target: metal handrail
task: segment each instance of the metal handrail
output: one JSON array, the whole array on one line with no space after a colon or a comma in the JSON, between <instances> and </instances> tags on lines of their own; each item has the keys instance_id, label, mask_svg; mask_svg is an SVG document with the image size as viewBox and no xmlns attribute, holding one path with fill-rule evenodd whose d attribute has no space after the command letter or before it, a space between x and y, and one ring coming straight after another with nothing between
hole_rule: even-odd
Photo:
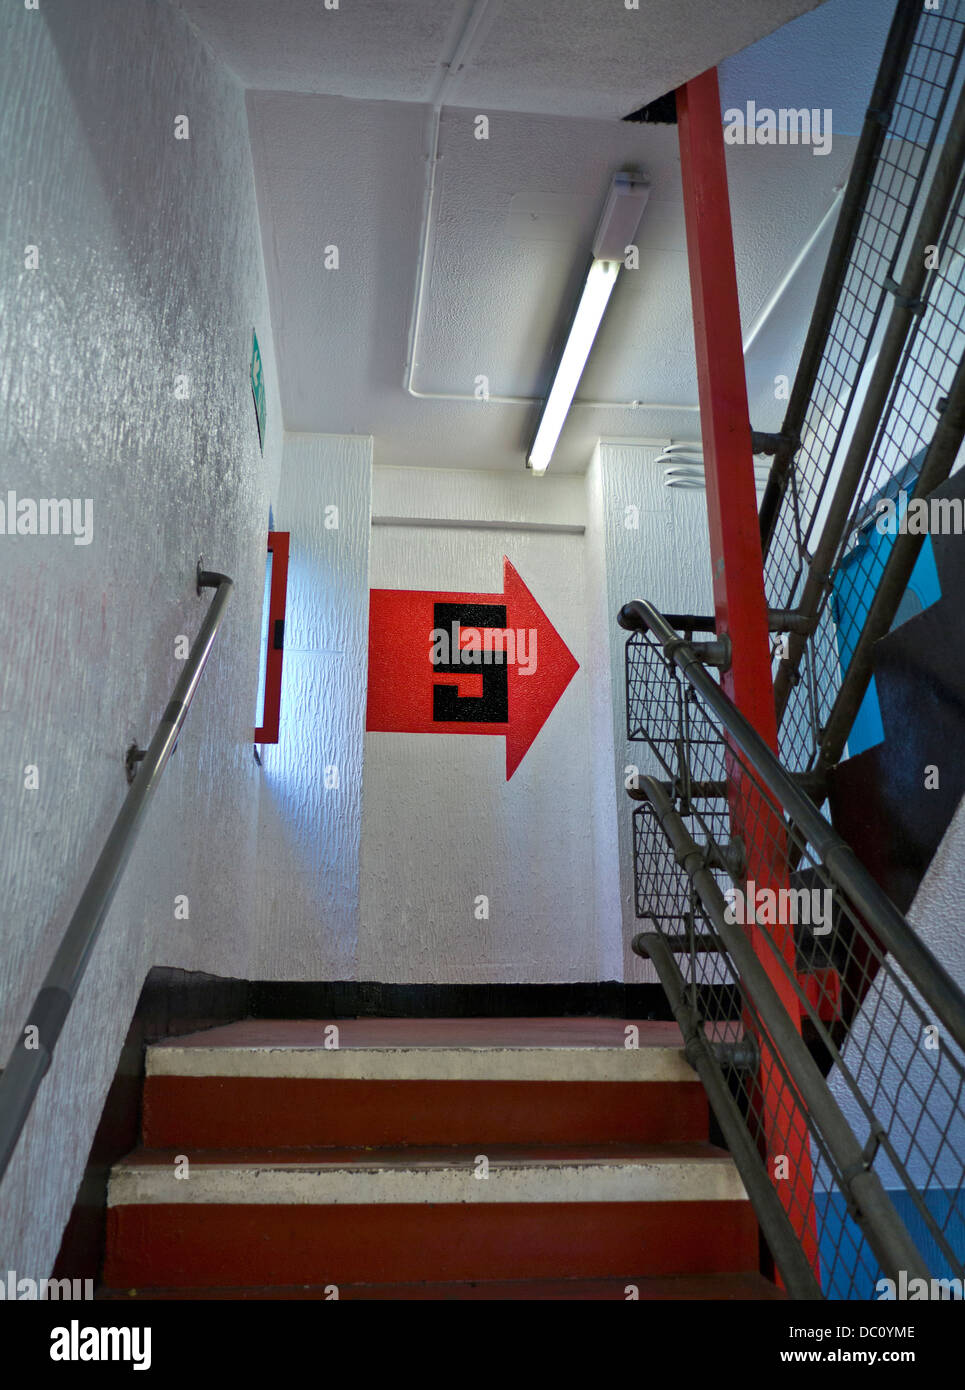
<instances>
[{"instance_id":1,"label":"metal handrail","mask_svg":"<svg viewBox=\"0 0 965 1390\"><path fill-rule=\"evenodd\" d=\"M198 594L204 587L217 590L171 697L69 923L8 1063L0 1077L0 1182L6 1172L37 1093L51 1063L53 1051L88 964L151 799L175 747L229 601L234 582L226 575L202 569L199 561L197 577Z\"/></svg>"},{"instance_id":2,"label":"metal handrail","mask_svg":"<svg viewBox=\"0 0 965 1390\"><path fill-rule=\"evenodd\" d=\"M814 1297L804 1264L821 1280L823 1296L834 1296L843 1275L850 1291L866 1297L868 1270L927 1279L930 1266L963 1274L959 1244L965 1215L955 1193L963 1150L956 1122L965 1088L961 1051L965 1028L965 997L819 811L818 805L724 694L693 644L650 604L627 604L617 620L633 634L627 642L627 737L646 740L662 773L638 776L633 797L649 803L634 814L634 871L638 917L649 918L657 929L634 936L632 949L653 962L752 1201L775 1262L792 1297ZM727 840L728 813L694 806L690 788L715 797L721 769L741 804L741 835L748 834L757 862L794 882L791 863L805 861L798 880L825 885L821 950L791 912L792 932L787 938L766 929L782 917L737 912L723 890L727 881L751 893L750 849L742 839ZM772 1151L793 1149L804 1133L807 1164L798 1189L777 1184L785 1220L766 1191ZM942 1023L942 1051L922 1083L915 1043L933 1020ZM859 1013L873 981L877 992L870 1012ZM905 1206L921 1224L922 1236L913 1236ZM938 1210L928 1201L928 1180L937 1184ZM687 984L673 956L688 956ZM684 922L676 937L662 923ZM658 691L662 669L667 701Z\"/></svg>"},{"instance_id":3,"label":"metal handrail","mask_svg":"<svg viewBox=\"0 0 965 1390\"><path fill-rule=\"evenodd\" d=\"M899 1270L914 1271L914 1277L928 1277L928 1270L878 1176L867 1163L864 1151L785 1006L766 968L741 927L728 921L726 900L705 860L704 851L694 842L667 795L654 779L645 777L641 780L678 863L692 881L708 918L745 984L766 1028L770 1043L777 1049L803 1101L810 1123L815 1124L845 1180L847 1194L856 1218L883 1268L896 1276ZM652 949L660 934L642 934L633 944L652 958L664 985L674 978L666 972L667 957ZM783 1247L771 1249L780 1266L788 1251Z\"/></svg>"},{"instance_id":4,"label":"metal handrail","mask_svg":"<svg viewBox=\"0 0 965 1390\"><path fill-rule=\"evenodd\" d=\"M818 1300L823 1296L812 1267L777 1193L761 1165L756 1144L721 1071L701 1019L687 997L687 987L673 957L672 947L660 933L642 933L634 940L634 949L650 958L655 967L684 1040L686 1059L697 1072L706 1090L729 1150L754 1207L761 1227L790 1297L796 1300Z\"/></svg>"},{"instance_id":5,"label":"metal handrail","mask_svg":"<svg viewBox=\"0 0 965 1390\"><path fill-rule=\"evenodd\" d=\"M661 642L664 652L720 720L729 738L746 758L760 779L816 851L833 881L842 889L856 911L909 978L961 1048L965 1049L965 995L844 841L787 772L775 754L709 674L692 645L679 634L650 602L636 600L624 605L618 615L618 624L627 631L650 631Z\"/></svg>"}]
</instances>

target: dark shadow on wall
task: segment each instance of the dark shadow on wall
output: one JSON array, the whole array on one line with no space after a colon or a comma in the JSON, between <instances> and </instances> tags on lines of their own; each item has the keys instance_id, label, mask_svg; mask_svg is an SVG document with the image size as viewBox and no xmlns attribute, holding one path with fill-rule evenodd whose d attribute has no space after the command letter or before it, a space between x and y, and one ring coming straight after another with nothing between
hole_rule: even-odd
<instances>
[{"instance_id":1,"label":"dark shadow on wall","mask_svg":"<svg viewBox=\"0 0 965 1390\"><path fill-rule=\"evenodd\" d=\"M155 968L147 975L119 1060L117 1070L103 1109L73 1209L63 1235L53 1274L54 1278L99 1278L104 1252L107 1187L112 1166L139 1143L145 1045L151 1041L215 1026L247 1016L249 982L167 968Z\"/></svg>"}]
</instances>

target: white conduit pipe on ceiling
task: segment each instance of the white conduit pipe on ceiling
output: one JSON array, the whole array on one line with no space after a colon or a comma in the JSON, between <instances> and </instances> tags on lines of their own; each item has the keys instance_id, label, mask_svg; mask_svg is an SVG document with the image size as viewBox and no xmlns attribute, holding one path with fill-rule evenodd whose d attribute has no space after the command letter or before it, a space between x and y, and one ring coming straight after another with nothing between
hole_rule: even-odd
<instances>
[{"instance_id":1,"label":"white conduit pipe on ceiling","mask_svg":"<svg viewBox=\"0 0 965 1390\"><path fill-rule=\"evenodd\" d=\"M436 197L436 170L440 159L439 144L442 111L450 88L457 80L486 16L490 0L476 0L437 90L428 121L426 186L412 310L410 316L407 358L404 375L404 390L416 399L479 403L480 398L470 393L433 392L420 390L413 384L421 331L430 238L435 225ZM699 406L633 401L595 401L577 397L573 406L601 409L642 409L698 413ZM488 395L486 403L531 406L542 402L543 397ZM666 441L662 438L653 440L653 445L661 445Z\"/></svg>"},{"instance_id":2,"label":"white conduit pipe on ceiling","mask_svg":"<svg viewBox=\"0 0 965 1390\"><path fill-rule=\"evenodd\" d=\"M486 17L491 0L475 0L452 55L438 84L428 120L426 181L413 302L410 317L406 363L403 383L406 393L415 399L478 403L480 398L470 393L423 391L414 385L414 376L421 333L430 240L435 224L436 202L436 170L440 159L439 146L442 111L450 88L457 81ZM836 217L844 191L842 183L826 213L810 235L752 323L742 344L745 355L781 299L787 287L832 219ZM575 397L572 408L672 411L699 414L699 405L632 400L604 401ZM485 398L486 403L527 406L541 404L544 397L501 395L490 395ZM666 442L664 437L636 442L662 447Z\"/></svg>"}]
</instances>

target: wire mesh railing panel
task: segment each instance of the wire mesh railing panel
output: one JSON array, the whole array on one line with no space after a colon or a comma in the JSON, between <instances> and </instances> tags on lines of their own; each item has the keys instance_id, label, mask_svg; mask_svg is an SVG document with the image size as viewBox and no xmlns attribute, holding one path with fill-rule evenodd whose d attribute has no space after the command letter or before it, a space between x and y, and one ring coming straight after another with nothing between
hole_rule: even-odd
<instances>
[{"instance_id":1,"label":"wire mesh railing panel","mask_svg":"<svg viewBox=\"0 0 965 1390\"><path fill-rule=\"evenodd\" d=\"M885 134L867 186L825 340L816 361L802 361L799 371L812 385L802 418L785 421L785 430L800 437L800 445L790 462L765 554L765 589L770 607L795 609L801 597L809 565L823 529L827 508L865 390L874 347L914 219L922 201L925 176L958 71L965 40L965 0L952 0L938 9L922 9L888 118ZM841 675L836 643L821 640L811 658L811 673L793 691L782 732L782 752L791 767L802 769L813 764L816 740L835 698ZM919 401L935 397L938 379L934 372L908 385ZM834 635L834 613L829 608L821 615L826 634Z\"/></svg>"},{"instance_id":2,"label":"wire mesh railing panel","mask_svg":"<svg viewBox=\"0 0 965 1390\"><path fill-rule=\"evenodd\" d=\"M690 887L688 879L671 854L667 853L666 839L649 802L645 802L635 809L633 816L635 911L637 918L650 921L659 926L671 924L675 927L687 921L690 910Z\"/></svg>"},{"instance_id":3,"label":"wire mesh railing panel","mask_svg":"<svg viewBox=\"0 0 965 1390\"><path fill-rule=\"evenodd\" d=\"M710 917L698 910L699 931L715 939L719 950L688 958L682 968L694 1008L705 1021L704 1030L708 1039L718 1044L717 1054L722 1074L759 1152L761 1164L778 1191L786 1214L811 1260L825 1297L859 1297L881 1277L880 1265L860 1228L852 1221L827 1221L832 1198L845 1190L845 1181L778 1050L767 1045L768 1029ZM755 1047L753 1060L719 1046L739 1039L765 1040Z\"/></svg>"},{"instance_id":4,"label":"wire mesh railing panel","mask_svg":"<svg viewBox=\"0 0 965 1390\"><path fill-rule=\"evenodd\" d=\"M662 766L667 766L674 758L680 723L679 701L680 697L680 684L673 666L655 644L647 644L646 649L628 644L625 653L625 666L627 689L627 737L629 741L647 741ZM646 735L641 723L641 719L646 719Z\"/></svg>"},{"instance_id":5,"label":"wire mesh railing panel","mask_svg":"<svg viewBox=\"0 0 965 1390\"><path fill-rule=\"evenodd\" d=\"M821 726L825 724L840 683L839 667L847 668L871 603L880 587L896 533L908 525L932 527L930 517L910 522L909 505L919 479L936 423L965 353L965 177L960 181L926 285L923 310L912 330L879 427L825 591L821 615L824 628L837 630L836 644L811 644Z\"/></svg>"},{"instance_id":6,"label":"wire mesh railing panel","mask_svg":"<svg viewBox=\"0 0 965 1390\"><path fill-rule=\"evenodd\" d=\"M703 697L675 670L669 671L656 639L637 631L627 641L627 670L661 661L669 683L683 683L672 700L681 720L676 741L661 724L663 783L674 809L685 816L703 866L713 867L727 903L725 919L751 940L865 1153L867 1166L878 1175L936 1278L965 1280L965 1054L908 976L885 949L840 882L735 744ZM681 953L681 968L711 1038L731 1037L736 1026L758 1041L758 1062L753 1068L721 1056L726 1078L803 1245L812 1240L826 1297L872 1297L882 1270L863 1230L853 1219L847 1177L837 1171L818 1121L808 1113L794 1081L774 1046L745 981L735 969L720 927L704 898L693 895L693 878L678 867L665 836L664 853L672 867L659 868L658 820L650 811L648 852L637 868L673 885L664 902L680 904L685 927L715 941L717 949ZM686 785L708 788L719 782L725 762L731 799L696 804L687 797ZM628 684L628 724L643 741L648 738L648 711L632 702L644 683ZM651 915L656 930L669 936L674 924L669 911ZM687 729L700 733L691 743Z\"/></svg>"},{"instance_id":7,"label":"wire mesh railing panel","mask_svg":"<svg viewBox=\"0 0 965 1390\"><path fill-rule=\"evenodd\" d=\"M778 731L781 760L794 771L802 771L812 766L821 735L829 717L841 680L841 663L839 653L840 632L833 619L832 607L826 606L820 610L815 629L803 652L795 681L791 688Z\"/></svg>"}]
</instances>

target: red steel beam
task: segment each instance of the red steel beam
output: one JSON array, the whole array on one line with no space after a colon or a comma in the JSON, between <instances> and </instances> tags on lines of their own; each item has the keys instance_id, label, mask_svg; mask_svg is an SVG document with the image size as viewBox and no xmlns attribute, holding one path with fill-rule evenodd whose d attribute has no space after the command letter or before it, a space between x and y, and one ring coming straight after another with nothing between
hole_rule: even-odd
<instances>
[{"instance_id":1,"label":"red steel beam","mask_svg":"<svg viewBox=\"0 0 965 1390\"><path fill-rule=\"evenodd\" d=\"M719 91L716 69L710 69L677 90L677 107L707 498L714 601L718 636L730 636L733 660L722 678L723 689L771 747L778 750L766 602ZM768 1038L763 1037L756 1102L763 1127L768 1170L816 1268L817 1251L812 1202L813 1179L808 1132L793 1096L785 1086ZM747 878L775 891L787 886L787 852L782 818L748 781L735 757L728 759L728 789L733 833L742 838L747 852ZM796 964L792 924L769 928L784 964L776 958L766 932L751 920L747 933L790 1015L800 1030L800 1005L791 981ZM780 1179L782 1156L788 1158L788 1175Z\"/></svg>"},{"instance_id":2,"label":"red steel beam","mask_svg":"<svg viewBox=\"0 0 965 1390\"><path fill-rule=\"evenodd\" d=\"M678 90L677 102L702 432L705 464L717 634L729 633L734 651L733 664L722 681L729 696L773 749L777 747L767 617L747 395L717 74L712 68Z\"/></svg>"}]
</instances>

